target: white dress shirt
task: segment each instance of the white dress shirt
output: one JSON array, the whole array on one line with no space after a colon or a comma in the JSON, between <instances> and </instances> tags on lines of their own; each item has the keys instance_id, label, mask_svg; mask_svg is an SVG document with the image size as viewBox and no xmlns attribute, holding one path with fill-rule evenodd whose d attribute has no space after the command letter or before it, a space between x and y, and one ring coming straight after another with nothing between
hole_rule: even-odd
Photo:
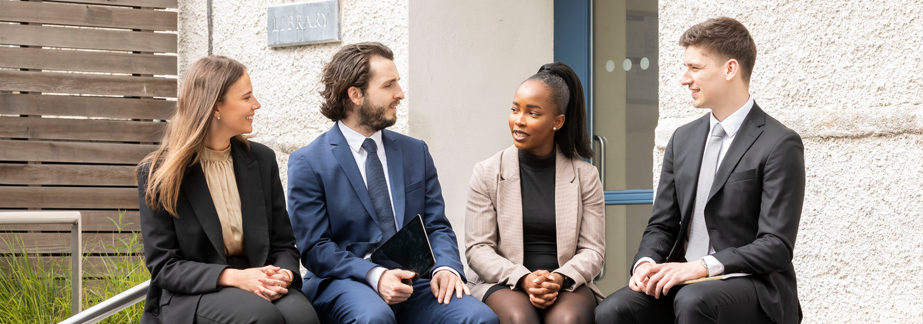
<instances>
[{"instance_id":1,"label":"white dress shirt","mask_svg":"<svg viewBox=\"0 0 923 324\"><path fill-rule=\"evenodd\" d=\"M377 154L382 166L388 190L389 198L392 202L391 207L393 216L395 214L394 225L397 231L400 229L396 217L396 213L394 209L393 196L391 193L389 174L385 148L383 144L381 131L377 131L370 137L366 137L345 125L342 121L338 121L337 125L345 138L350 148L356 162L364 183L368 186L366 172L366 163L368 152L361 146L367 138L371 138L376 144L377 148ZM375 291L378 292L378 283L383 273L388 269L378 266L370 270L366 275L366 279ZM452 268L443 266L435 269L432 273L434 274L439 271L444 270L448 270L460 278L457 272ZM371 253L364 256L365 259L370 259Z\"/></svg>"},{"instance_id":2,"label":"white dress shirt","mask_svg":"<svg viewBox=\"0 0 923 324\"><path fill-rule=\"evenodd\" d=\"M713 130L716 124L721 124L726 133L721 139L721 144L718 157L718 162L716 170L716 175L726 154L741 126L745 118L751 110L754 104L752 95L743 106L729 116L723 121L719 122L711 112L709 114L710 119L709 130L709 134ZM724 265L710 254L716 253L714 249L709 243L709 255L703 257L708 269L708 277L724 274ZM640 263L645 262L657 263L649 257L643 257L636 262L633 268L634 270ZM709 135L707 141L711 140ZM690 225L693 218L690 218ZM704 153L703 155L703 164L704 162ZM707 147L709 143L704 146ZM686 244L688 244L688 238Z\"/></svg>"}]
</instances>

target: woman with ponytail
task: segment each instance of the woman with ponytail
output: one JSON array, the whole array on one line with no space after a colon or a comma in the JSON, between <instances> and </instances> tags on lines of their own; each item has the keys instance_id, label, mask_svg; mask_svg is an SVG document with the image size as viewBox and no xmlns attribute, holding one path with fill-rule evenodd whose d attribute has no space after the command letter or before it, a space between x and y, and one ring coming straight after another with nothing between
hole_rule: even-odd
<instances>
[{"instance_id":1,"label":"woman with ponytail","mask_svg":"<svg viewBox=\"0 0 923 324\"><path fill-rule=\"evenodd\" d=\"M252 132L252 120L260 106L253 93L250 78L244 66L235 60L220 56L209 56L196 61L186 73L178 98L176 110L168 125L161 146L141 162L137 170L141 224L146 262L151 278L141 323L318 323L314 310L300 290L302 282L299 272L298 254L285 202L274 152L265 146L248 140L242 135Z\"/></svg>"},{"instance_id":2,"label":"woman with ponytail","mask_svg":"<svg viewBox=\"0 0 923 324\"><path fill-rule=\"evenodd\" d=\"M475 166L470 182L466 218L466 255L470 269L468 275L472 294L486 303L498 316L501 323L593 323L595 308L602 295L592 282L603 266L605 251L605 227L603 191L596 168L583 160L593 157L588 137L582 85L573 70L564 63L548 63L519 86L513 100L508 122L514 144Z\"/></svg>"}]
</instances>

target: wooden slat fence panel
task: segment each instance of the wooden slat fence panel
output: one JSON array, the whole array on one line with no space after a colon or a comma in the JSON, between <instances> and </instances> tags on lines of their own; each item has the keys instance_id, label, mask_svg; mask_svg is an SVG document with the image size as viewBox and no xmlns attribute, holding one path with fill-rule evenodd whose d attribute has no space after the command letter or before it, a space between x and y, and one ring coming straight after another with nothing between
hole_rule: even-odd
<instances>
[{"instance_id":1,"label":"wooden slat fence panel","mask_svg":"<svg viewBox=\"0 0 923 324\"><path fill-rule=\"evenodd\" d=\"M19 252L23 248L29 253L71 253L70 246L71 238L70 233L0 233L0 254L7 254L15 252ZM128 233L82 233L84 248L84 253L118 253L118 250L105 246L107 245L115 247L122 240L127 240L132 238L134 234Z\"/></svg>"},{"instance_id":2,"label":"wooden slat fence panel","mask_svg":"<svg viewBox=\"0 0 923 324\"><path fill-rule=\"evenodd\" d=\"M34 69L61 71L97 72L120 73L128 73L162 75L177 75L177 57L169 55L153 55L100 52L30 48L0 47L0 67L9 68Z\"/></svg>"},{"instance_id":3,"label":"wooden slat fence panel","mask_svg":"<svg viewBox=\"0 0 923 324\"><path fill-rule=\"evenodd\" d=\"M175 97L177 85L176 79L148 77L122 76L116 76L93 74L51 73L24 71L0 70L0 91L20 91L58 93L103 95L137 96L154 97Z\"/></svg>"},{"instance_id":4,"label":"wooden slat fence panel","mask_svg":"<svg viewBox=\"0 0 923 324\"><path fill-rule=\"evenodd\" d=\"M137 188L108 188L86 187L18 187L2 186L0 190L0 208L45 208L72 209L105 208L114 209L118 208L125 209L138 208L139 204Z\"/></svg>"},{"instance_id":5,"label":"wooden slat fence panel","mask_svg":"<svg viewBox=\"0 0 923 324\"><path fill-rule=\"evenodd\" d=\"M146 10L138 10L125 8L37 2L19 1L0 1L0 21L36 23L93 27L116 28L165 31L177 31L177 12Z\"/></svg>"},{"instance_id":6,"label":"wooden slat fence panel","mask_svg":"<svg viewBox=\"0 0 923 324\"><path fill-rule=\"evenodd\" d=\"M176 105L177 79L177 11L154 8L177 8L177 0L49 0L28 2L0 0L0 23L0 34L0 45L13 45L0 48L0 98L0 210L79 210L82 214L84 250L90 254L138 253L107 248L105 244L120 245L119 239L128 240L140 230L138 195L134 173L135 165L145 156L156 149ZM24 246L37 263L53 262L49 255L70 253L70 225L1 225L0 230L0 260L13 251L4 242L26 241ZM92 277L105 277L109 275L98 255L87 258L86 274ZM113 223L124 213L121 228Z\"/></svg>"},{"instance_id":7,"label":"wooden slat fence panel","mask_svg":"<svg viewBox=\"0 0 923 324\"><path fill-rule=\"evenodd\" d=\"M50 139L111 141L126 142L150 142L159 141L162 136L166 123L123 121L53 118L34 118L0 117L0 138Z\"/></svg>"},{"instance_id":8,"label":"wooden slat fence panel","mask_svg":"<svg viewBox=\"0 0 923 324\"><path fill-rule=\"evenodd\" d=\"M0 94L0 114L42 115L123 118L152 119L165 120L170 118L176 103L176 101L146 99L135 99L100 97L87 97L67 96L8 94Z\"/></svg>"},{"instance_id":9,"label":"wooden slat fence panel","mask_svg":"<svg viewBox=\"0 0 923 324\"><path fill-rule=\"evenodd\" d=\"M115 210L84 210L74 209L81 212L83 227L84 232L117 232L119 229L113 221L119 222L119 211ZM48 225L0 225L0 232L5 231L70 231L71 225L62 225L50 224ZM140 231L140 216L138 210L123 210L124 214L122 218L122 231Z\"/></svg>"},{"instance_id":10,"label":"wooden slat fence panel","mask_svg":"<svg viewBox=\"0 0 923 324\"><path fill-rule=\"evenodd\" d=\"M93 165L70 165L48 164L16 164L0 163L0 185L24 185L28 184L41 185L63 185L86 186L136 186L136 180L134 174L135 166Z\"/></svg>"},{"instance_id":11,"label":"wooden slat fence panel","mask_svg":"<svg viewBox=\"0 0 923 324\"><path fill-rule=\"evenodd\" d=\"M0 161L28 161L51 162L96 163L121 164L137 164L148 154L157 149L157 145L118 144L112 143L51 142L41 141L0 140Z\"/></svg>"},{"instance_id":12,"label":"wooden slat fence panel","mask_svg":"<svg viewBox=\"0 0 923 324\"><path fill-rule=\"evenodd\" d=\"M170 33L145 33L126 31L83 28L54 27L46 26L0 24L0 44L48 47L55 47L119 51L131 51L161 53L177 53L177 35Z\"/></svg>"},{"instance_id":13,"label":"wooden slat fence panel","mask_svg":"<svg viewBox=\"0 0 923 324\"><path fill-rule=\"evenodd\" d=\"M83 4L104 5L113 6L144 7L166 9L164 8L178 8L178 0L43 0L49 2L74 3Z\"/></svg>"}]
</instances>

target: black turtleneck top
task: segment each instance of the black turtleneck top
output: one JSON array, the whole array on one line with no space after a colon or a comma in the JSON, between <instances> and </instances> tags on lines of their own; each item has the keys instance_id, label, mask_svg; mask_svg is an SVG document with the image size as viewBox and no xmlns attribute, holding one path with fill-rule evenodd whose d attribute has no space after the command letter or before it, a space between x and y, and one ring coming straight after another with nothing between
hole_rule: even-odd
<instances>
[{"instance_id":1,"label":"black turtleneck top","mask_svg":"<svg viewBox=\"0 0 923 324\"><path fill-rule=\"evenodd\" d=\"M522 202L524 262L524 266L531 271L542 270L552 271L558 268L556 234L555 209L555 153L547 157L539 157L519 149L520 182Z\"/></svg>"}]
</instances>

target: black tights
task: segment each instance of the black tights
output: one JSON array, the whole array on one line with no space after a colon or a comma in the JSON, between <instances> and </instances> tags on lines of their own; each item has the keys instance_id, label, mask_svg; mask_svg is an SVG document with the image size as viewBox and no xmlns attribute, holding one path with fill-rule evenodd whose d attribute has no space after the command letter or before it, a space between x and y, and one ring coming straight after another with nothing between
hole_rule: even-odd
<instances>
[{"instance_id":1,"label":"black tights","mask_svg":"<svg viewBox=\"0 0 923 324\"><path fill-rule=\"evenodd\" d=\"M535 323L558 324L592 324L595 320L594 313L597 303L594 294L585 284L572 292L560 291L556 301L549 307L542 309L534 307L530 302L528 294L521 290L501 289L490 294L485 303L497 314L501 324Z\"/></svg>"}]
</instances>

